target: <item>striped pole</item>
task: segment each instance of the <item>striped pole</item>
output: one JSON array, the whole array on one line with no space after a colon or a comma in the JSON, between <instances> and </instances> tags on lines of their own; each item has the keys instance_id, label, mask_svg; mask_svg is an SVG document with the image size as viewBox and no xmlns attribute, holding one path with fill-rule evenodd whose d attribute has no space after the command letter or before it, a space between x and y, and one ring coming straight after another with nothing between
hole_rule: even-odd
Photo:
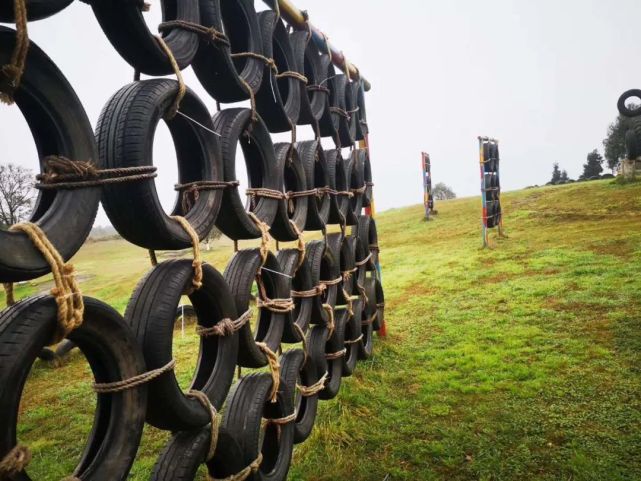
<instances>
[{"instance_id":1,"label":"striped pole","mask_svg":"<svg viewBox=\"0 0 641 481\"><path fill-rule=\"evenodd\" d=\"M485 164L484 151L484 147L483 149L485 138L478 136L479 144L480 166L481 193L482 195L482 220L481 218L482 230L483 246L484 248L488 247L487 213L486 195L485 186L485 181L484 177L485 173L484 164Z\"/></svg>"}]
</instances>

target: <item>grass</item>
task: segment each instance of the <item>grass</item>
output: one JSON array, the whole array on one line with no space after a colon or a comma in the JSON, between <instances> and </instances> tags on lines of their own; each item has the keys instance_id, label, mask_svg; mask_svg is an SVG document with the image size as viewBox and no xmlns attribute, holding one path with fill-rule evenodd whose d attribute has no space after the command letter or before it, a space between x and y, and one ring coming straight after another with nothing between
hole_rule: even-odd
<instances>
[{"instance_id":1,"label":"grass","mask_svg":"<svg viewBox=\"0 0 641 481\"><path fill-rule=\"evenodd\" d=\"M423 223L421 206L387 211L378 216L389 337L377 341L373 359L358 365L356 374L345 382L338 398L322 404L314 433L308 441L296 448L290 480L382 480L389 474L391 480L592 480L627 481L641 478L641 198L641 185L600 181L563 186L540 188L504 194L505 225L510 239L492 239L492 249L480 249L479 198L440 202L435 220ZM88 366L78 352L59 369L37 362L26 387L20 421L20 440L31 446L36 455L29 470L33 479L56 480L70 473L90 429L93 407ZM83 290L123 310L133 287L149 266L144 251L118 240L85 245L74 261L83 277ZM130 479L145 481L168 435L148 427ZM190 366L195 362L195 338L189 329L184 337L177 333L176 347L181 381L187 384ZM223 268L232 248L222 244L206 256L213 265ZM33 294L47 288L47 281L20 286L17 295Z\"/></svg>"}]
</instances>

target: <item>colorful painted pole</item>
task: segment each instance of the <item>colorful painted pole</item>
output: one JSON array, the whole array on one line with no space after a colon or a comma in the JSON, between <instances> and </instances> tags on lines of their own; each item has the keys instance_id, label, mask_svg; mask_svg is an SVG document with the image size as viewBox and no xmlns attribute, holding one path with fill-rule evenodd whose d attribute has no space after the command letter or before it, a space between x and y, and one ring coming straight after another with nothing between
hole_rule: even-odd
<instances>
[{"instance_id":1,"label":"colorful painted pole","mask_svg":"<svg viewBox=\"0 0 641 481\"><path fill-rule=\"evenodd\" d=\"M432 207L431 174L431 163L429 154L422 152L422 167L423 177L424 197L425 219L429 221Z\"/></svg>"},{"instance_id":2,"label":"colorful painted pole","mask_svg":"<svg viewBox=\"0 0 641 481\"><path fill-rule=\"evenodd\" d=\"M484 156L484 137L478 136L479 144L480 168L481 191L482 195L482 216L481 220L482 228L482 232L483 248L488 247L487 213L486 193L485 186L485 170L484 165L486 160Z\"/></svg>"}]
</instances>

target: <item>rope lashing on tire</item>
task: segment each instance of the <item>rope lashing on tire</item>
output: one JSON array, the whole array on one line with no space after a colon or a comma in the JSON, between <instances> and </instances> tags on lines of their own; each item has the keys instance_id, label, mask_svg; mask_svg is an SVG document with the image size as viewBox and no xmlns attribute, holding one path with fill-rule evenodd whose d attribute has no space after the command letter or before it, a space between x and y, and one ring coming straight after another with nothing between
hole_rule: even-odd
<instances>
[{"instance_id":1,"label":"rope lashing on tire","mask_svg":"<svg viewBox=\"0 0 641 481\"><path fill-rule=\"evenodd\" d=\"M355 344L359 342L364 338L364 334L361 333L357 338L352 340L348 340L344 341L344 344L351 345L351 344Z\"/></svg>"},{"instance_id":2,"label":"rope lashing on tire","mask_svg":"<svg viewBox=\"0 0 641 481\"><path fill-rule=\"evenodd\" d=\"M193 260L192 265L194 269L194 275L192 281L193 288L187 291L186 295L193 293L193 291L202 288L203 272L202 266L203 262L201 257L200 244L200 240L197 233L188 221L183 216L171 216L172 219L179 223L191 239L193 251Z\"/></svg>"},{"instance_id":3,"label":"rope lashing on tire","mask_svg":"<svg viewBox=\"0 0 641 481\"><path fill-rule=\"evenodd\" d=\"M213 459L216 450L221 419L221 418L216 409L212 404L206 394L201 391L195 390L191 390L186 393L187 397L193 398L200 402L200 403L210 415L210 431L211 429L210 438L210 444L206 459L206 461Z\"/></svg>"},{"instance_id":4,"label":"rope lashing on tire","mask_svg":"<svg viewBox=\"0 0 641 481\"><path fill-rule=\"evenodd\" d=\"M15 91L19 88L25 68L30 41L28 35L27 17L26 0L14 0L14 13L16 25L16 42L9 64L3 65L0 69L1 76L0 81L0 101L8 105L13 105Z\"/></svg>"},{"instance_id":5,"label":"rope lashing on tire","mask_svg":"<svg viewBox=\"0 0 641 481\"><path fill-rule=\"evenodd\" d=\"M294 71L284 71L284 72L276 74L276 78L278 79L283 78L293 78L300 81L301 82L306 85L307 85L309 81L307 77L304 75L298 72Z\"/></svg>"},{"instance_id":6,"label":"rope lashing on tire","mask_svg":"<svg viewBox=\"0 0 641 481\"><path fill-rule=\"evenodd\" d=\"M364 194L367 188L367 185L363 185L363 186L358 188L354 188L350 189L351 192L356 195L360 195Z\"/></svg>"},{"instance_id":7,"label":"rope lashing on tire","mask_svg":"<svg viewBox=\"0 0 641 481\"><path fill-rule=\"evenodd\" d=\"M279 360L277 354L272 351L266 343L262 342L256 342L256 346L264 353L267 359L270 370L270 373L272 377L272 388L270 394L270 401L274 404L277 400L277 396L280 385L280 365Z\"/></svg>"},{"instance_id":8,"label":"rope lashing on tire","mask_svg":"<svg viewBox=\"0 0 641 481\"><path fill-rule=\"evenodd\" d=\"M149 382L157 378L165 373L174 369L176 363L173 359L162 367L140 374L124 380L106 383L93 383L93 389L95 393L103 394L116 393L131 389L138 386Z\"/></svg>"},{"instance_id":9,"label":"rope lashing on tire","mask_svg":"<svg viewBox=\"0 0 641 481\"><path fill-rule=\"evenodd\" d=\"M230 188L237 188L241 182L237 181L196 181L183 184L175 184L173 189L182 194L181 206L184 212L188 212L193 206L195 202L199 199L201 191L216 190L224 190Z\"/></svg>"},{"instance_id":10,"label":"rope lashing on tire","mask_svg":"<svg viewBox=\"0 0 641 481\"><path fill-rule=\"evenodd\" d=\"M289 191L285 194L287 199L293 199L302 197L317 196L319 193L319 189L316 188L302 191Z\"/></svg>"},{"instance_id":11,"label":"rope lashing on tire","mask_svg":"<svg viewBox=\"0 0 641 481\"><path fill-rule=\"evenodd\" d=\"M231 46L228 37L222 32L212 27L206 27L197 23L180 20L165 21L158 25L158 32L164 32L177 28L198 34L204 41L214 44L218 44L227 47Z\"/></svg>"},{"instance_id":12,"label":"rope lashing on tire","mask_svg":"<svg viewBox=\"0 0 641 481\"><path fill-rule=\"evenodd\" d=\"M300 393L304 397L310 397L315 395L322 391L325 387L329 374L328 372L325 372L318 381L310 386L304 386L297 383L296 387Z\"/></svg>"},{"instance_id":13,"label":"rope lashing on tire","mask_svg":"<svg viewBox=\"0 0 641 481\"><path fill-rule=\"evenodd\" d=\"M29 464L32 458L32 454L30 450L27 446L18 444L8 452L0 462L0 475L12 476L13 475L23 471Z\"/></svg>"},{"instance_id":14,"label":"rope lashing on tire","mask_svg":"<svg viewBox=\"0 0 641 481\"><path fill-rule=\"evenodd\" d=\"M69 333L81 325L83 321L84 309L84 302L82 294L75 279L74 268L72 264L66 263L55 247L49 240L38 225L26 222L13 225L9 230L15 232L22 232L27 235L35 247L43 256L51 268L55 286L50 291L57 304L57 313L58 327L53 341L57 342L63 339Z\"/></svg>"},{"instance_id":15,"label":"rope lashing on tire","mask_svg":"<svg viewBox=\"0 0 641 481\"><path fill-rule=\"evenodd\" d=\"M161 36L154 36L167 56L170 62L172 68L177 78L178 84L178 91L175 98L166 115L165 114L165 119L170 120L174 118L179 110L180 104L187 91L186 85L178 64L171 50Z\"/></svg>"},{"instance_id":16,"label":"rope lashing on tire","mask_svg":"<svg viewBox=\"0 0 641 481\"><path fill-rule=\"evenodd\" d=\"M231 58L250 58L262 61L265 65L277 74L278 70L277 66L274 60L258 53L252 52L241 52L239 53L235 53L231 54Z\"/></svg>"},{"instance_id":17,"label":"rope lashing on tire","mask_svg":"<svg viewBox=\"0 0 641 481\"><path fill-rule=\"evenodd\" d=\"M316 85L309 85L305 88L309 91L325 93L329 95L331 91L330 90L329 88L322 85Z\"/></svg>"},{"instance_id":18,"label":"rope lashing on tire","mask_svg":"<svg viewBox=\"0 0 641 481\"><path fill-rule=\"evenodd\" d=\"M256 227L260 230L261 234L261 239L260 252L262 263L261 267L265 266L269 252L269 248L270 236L269 234L270 226L266 223L262 221L252 212L248 212L247 214L251 220L255 223Z\"/></svg>"},{"instance_id":19,"label":"rope lashing on tire","mask_svg":"<svg viewBox=\"0 0 641 481\"><path fill-rule=\"evenodd\" d=\"M323 294L327 288L327 286L323 284L320 284L311 289L303 291L298 291L292 290L290 295L294 298L311 298L319 296Z\"/></svg>"},{"instance_id":20,"label":"rope lashing on tire","mask_svg":"<svg viewBox=\"0 0 641 481\"><path fill-rule=\"evenodd\" d=\"M246 188L246 195L253 198L258 197L270 198L271 199L280 200L287 199L286 194L278 190L259 187L260 188Z\"/></svg>"},{"instance_id":21,"label":"rope lashing on tire","mask_svg":"<svg viewBox=\"0 0 641 481\"><path fill-rule=\"evenodd\" d=\"M373 255L370 251L367 256L363 259L360 261L355 262L355 264L357 267L361 267L363 266L369 262L373 256Z\"/></svg>"},{"instance_id":22,"label":"rope lashing on tire","mask_svg":"<svg viewBox=\"0 0 641 481\"><path fill-rule=\"evenodd\" d=\"M347 119L350 119L350 116L348 112L340 107L339 107L334 106L330 107L330 112L333 113L337 114Z\"/></svg>"},{"instance_id":23,"label":"rope lashing on tire","mask_svg":"<svg viewBox=\"0 0 641 481\"><path fill-rule=\"evenodd\" d=\"M343 281L343 277L338 277L338 278L331 280L322 280L318 282L326 286L332 286L337 285L341 282Z\"/></svg>"},{"instance_id":24,"label":"rope lashing on tire","mask_svg":"<svg viewBox=\"0 0 641 481\"><path fill-rule=\"evenodd\" d=\"M238 473L229 476L224 478L215 478L208 476L209 481L244 481L252 474L258 471L262 462L263 458L262 453L259 453L258 457L251 463L246 467Z\"/></svg>"},{"instance_id":25,"label":"rope lashing on tire","mask_svg":"<svg viewBox=\"0 0 641 481\"><path fill-rule=\"evenodd\" d=\"M286 299L270 299L268 298L262 299L258 296L257 301L257 308L264 308L274 313L279 314L283 314L291 312L295 309L295 305L292 298Z\"/></svg>"},{"instance_id":26,"label":"rope lashing on tire","mask_svg":"<svg viewBox=\"0 0 641 481\"><path fill-rule=\"evenodd\" d=\"M247 81L243 78L239 76L238 78L240 82L243 86L247 92L250 98L251 114L251 124L256 123L258 118L257 108L255 96L255 92Z\"/></svg>"},{"instance_id":27,"label":"rope lashing on tire","mask_svg":"<svg viewBox=\"0 0 641 481\"><path fill-rule=\"evenodd\" d=\"M322 308L327 312L328 316L327 329L328 327L328 339L331 338L334 332L335 328L335 321L334 310L332 306L330 304L324 303L323 305L322 303Z\"/></svg>"},{"instance_id":28,"label":"rope lashing on tire","mask_svg":"<svg viewBox=\"0 0 641 481\"><path fill-rule=\"evenodd\" d=\"M14 295L14 286L12 282L7 282L2 284L5 292L5 296L6 306L8 307L13 305L16 303Z\"/></svg>"},{"instance_id":29,"label":"rope lashing on tire","mask_svg":"<svg viewBox=\"0 0 641 481\"><path fill-rule=\"evenodd\" d=\"M289 218L289 223L296 234L298 239L297 242L298 257L298 261L296 271L300 268L304 261L305 260L306 250L303 232L293 220Z\"/></svg>"},{"instance_id":30,"label":"rope lashing on tire","mask_svg":"<svg viewBox=\"0 0 641 481\"><path fill-rule=\"evenodd\" d=\"M345 356L347 352L347 348L345 348L333 353L329 353L324 356L328 360L335 360Z\"/></svg>"},{"instance_id":31,"label":"rope lashing on tire","mask_svg":"<svg viewBox=\"0 0 641 481\"><path fill-rule=\"evenodd\" d=\"M305 365L306 364L308 359L307 342L305 334L301 327L295 322L292 325L294 329L297 333L301 340L303 352L304 354L304 360L303 364Z\"/></svg>"},{"instance_id":32,"label":"rope lashing on tire","mask_svg":"<svg viewBox=\"0 0 641 481\"><path fill-rule=\"evenodd\" d=\"M344 287L341 288L343 296L346 300L346 310L351 318L354 314L353 307L353 303L351 297Z\"/></svg>"},{"instance_id":33,"label":"rope lashing on tire","mask_svg":"<svg viewBox=\"0 0 641 481\"><path fill-rule=\"evenodd\" d=\"M270 424L271 424L280 426L288 424L296 420L298 414L295 410L294 412L287 416L279 418L264 418L265 425Z\"/></svg>"},{"instance_id":34,"label":"rope lashing on tire","mask_svg":"<svg viewBox=\"0 0 641 481\"><path fill-rule=\"evenodd\" d=\"M375 311L374 313L369 319L363 320L361 324L364 326L367 326L374 323L374 322L377 318L378 314L378 311Z\"/></svg>"},{"instance_id":35,"label":"rope lashing on tire","mask_svg":"<svg viewBox=\"0 0 641 481\"><path fill-rule=\"evenodd\" d=\"M253 314L250 308L239 317L235 321L225 317L213 326L207 327L201 325L197 325L196 330L196 334L202 337L220 336L223 337L232 335L243 327L251 318Z\"/></svg>"},{"instance_id":36,"label":"rope lashing on tire","mask_svg":"<svg viewBox=\"0 0 641 481\"><path fill-rule=\"evenodd\" d=\"M368 295L367 297L366 291L363 285L362 285L357 282L356 285L357 289L360 293L360 294L363 298L364 303L367 304L369 300Z\"/></svg>"},{"instance_id":37,"label":"rope lashing on tire","mask_svg":"<svg viewBox=\"0 0 641 481\"><path fill-rule=\"evenodd\" d=\"M63 156L52 155L43 158L44 169L43 173L36 175L36 180L40 181L35 184L35 188L41 190L73 189L147 180L157 177L157 168L153 166L142 166L107 169L99 169L90 161L73 161Z\"/></svg>"}]
</instances>

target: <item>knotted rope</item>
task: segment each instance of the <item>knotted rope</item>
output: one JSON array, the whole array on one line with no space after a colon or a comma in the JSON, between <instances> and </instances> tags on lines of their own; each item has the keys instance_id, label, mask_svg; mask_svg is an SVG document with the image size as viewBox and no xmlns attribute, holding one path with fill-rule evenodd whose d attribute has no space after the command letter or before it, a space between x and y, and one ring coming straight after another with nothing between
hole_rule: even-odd
<instances>
[{"instance_id":1,"label":"knotted rope","mask_svg":"<svg viewBox=\"0 0 641 481\"><path fill-rule=\"evenodd\" d=\"M221 190L238 187L241 184L237 181L196 181L183 184L175 184L174 189L182 194L181 206L184 212L188 212L193 206L195 202L199 199L200 191L215 190Z\"/></svg>"},{"instance_id":2,"label":"knotted rope","mask_svg":"<svg viewBox=\"0 0 641 481\"><path fill-rule=\"evenodd\" d=\"M200 402L203 407L207 410L210 415L210 427L211 431L210 438L210 444L206 460L206 462L214 458L218 440L219 430L221 419L217 412L216 408L211 403L207 395L201 391L195 390L191 390L185 395L195 399Z\"/></svg>"},{"instance_id":3,"label":"knotted rope","mask_svg":"<svg viewBox=\"0 0 641 481\"><path fill-rule=\"evenodd\" d=\"M319 296L323 294L327 288L327 286L323 284L320 284L309 290L303 291L296 291L292 290L290 295L294 298L310 298Z\"/></svg>"},{"instance_id":4,"label":"knotted rope","mask_svg":"<svg viewBox=\"0 0 641 481\"><path fill-rule=\"evenodd\" d=\"M334 310L332 306L330 304L324 303L323 305L322 303L322 308L327 312L328 316L327 329L328 327L328 339L331 338L334 332L335 328L335 321Z\"/></svg>"},{"instance_id":5,"label":"knotted rope","mask_svg":"<svg viewBox=\"0 0 641 481\"><path fill-rule=\"evenodd\" d=\"M279 200L287 199L286 194L278 190L259 187L260 188L246 188L246 195L253 198L258 197L262 197Z\"/></svg>"},{"instance_id":6,"label":"knotted rope","mask_svg":"<svg viewBox=\"0 0 641 481\"><path fill-rule=\"evenodd\" d=\"M292 71L284 71L284 72L276 74L276 79L288 77L289 78L293 78L300 81L306 85L309 81L308 78L304 75L298 72Z\"/></svg>"},{"instance_id":7,"label":"knotted rope","mask_svg":"<svg viewBox=\"0 0 641 481\"><path fill-rule=\"evenodd\" d=\"M270 401L274 404L277 400L277 396L280 385L280 366L279 362L278 357L269 347L266 343L262 342L255 342L258 347L266 356L272 378L272 387L270 397Z\"/></svg>"},{"instance_id":8,"label":"knotted rope","mask_svg":"<svg viewBox=\"0 0 641 481\"><path fill-rule=\"evenodd\" d=\"M167 120L173 119L179 110L180 104L187 91L186 85L177 62L171 50L161 36L154 36L167 56L170 62L172 68L177 78L178 84L178 91L173 102L165 116Z\"/></svg>"},{"instance_id":9,"label":"knotted rope","mask_svg":"<svg viewBox=\"0 0 641 481\"><path fill-rule=\"evenodd\" d=\"M203 272L202 265L203 263L200 250L200 240L195 230L185 218L181 216L171 216L171 218L179 223L191 239L194 257L192 264L194 271L192 282L193 287L187 291L187 295L191 294L195 290L202 288Z\"/></svg>"},{"instance_id":10,"label":"knotted rope","mask_svg":"<svg viewBox=\"0 0 641 481\"><path fill-rule=\"evenodd\" d=\"M28 35L26 0L14 0L14 13L16 25L16 40L14 49L12 53L10 63L1 67L0 72L3 78L0 81L0 101L8 105L13 105L15 91L19 88L25 68L30 41Z\"/></svg>"},{"instance_id":11,"label":"knotted rope","mask_svg":"<svg viewBox=\"0 0 641 481\"><path fill-rule=\"evenodd\" d=\"M169 363L159 368L137 375L125 380L118 381L107 383L93 383L93 390L97 393L101 394L122 392L152 381L175 367L175 360L172 359Z\"/></svg>"},{"instance_id":12,"label":"knotted rope","mask_svg":"<svg viewBox=\"0 0 641 481\"><path fill-rule=\"evenodd\" d=\"M262 221L252 212L248 212L247 214L251 220L255 223L256 227L260 230L261 236L261 241L260 252L262 263L261 267L265 265L269 252L269 247L270 237L269 233L270 227L269 225Z\"/></svg>"},{"instance_id":13,"label":"knotted rope","mask_svg":"<svg viewBox=\"0 0 641 481\"><path fill-rule=\"evenodd\" d=\"M232 320L226 317L213 326L209 327L198 325L196 328L197 335L204 337L219 336L223 337L232 335L243 327L251 319L252 313L250 308L237 319Z\"/></svg>"},{"instance_id":14,"label":"knotted rope","mask_svg":"<svg viewBox=\"0 0 641 481\"><path fill-rule=\"evenodd\" d=\"M52 271L55 287L51 289L51 294L55 299L58 310L57 314L58 326L55 337L54 342L62 340L67 334L81 325L83 321L84 307L83 297L75 278L73 265L64 262L62 257L37 224L27 222L16 224L8 230L17 231L25 233L50 266Z\"/></svg>"},{"instance_id":15,"label":"knotted rope","mask_svg":"<svg viewBox=\"0 0 641 481\"><path fill-rule=\"evenodd\" d=\"M299 384L295 385L303 397L308 397L316 395L320 392L325 388L325 384L328 378L329 374L328 372L325 372L321 378L315 383L310 386L303 386Z\"/></svg>"},{"instance_id":16,"label":"knotted rope","mask_svg":"<svg viewBox=\"0 0 641 481\"><path fill-rule=\"evenodd\" d=\"M332 353L326 354L325 357L328 360L336 360L346 355L347 350L344 348L339 351Z\"/></svg>"},{"instance_id":17,"label":"knotted rope","mask_svg":"<svg viewBox=\"0 0 641 481\"><path fill-rule=\"evenodd\" d=\"M291 298L287 299L268 299L270 298L261 299L260 296L257 300L257 308L265 308L272 312L279 314L284 314L293 311L295 308L295 304Z\"/></svg>"},{"instance_id":18,"label":"knotted rope","mask_svg":"<svg viewBox=\"0 0 641 481\"><path fill-rule=\"evenodd\" d=\"M262 462L263 458L262 452L258 456L253 462L238 473L224 478L214 478L210 477L210 481L244 481L252 474L258 471Z\"/></svg>"},{"instance_id":19,"label":"knotted rope","mask_svg":"<svg viewBox=\"0 0 641 481\"><path fill-rule=\"evenodd\" d=\"M343 279L342 277L338 277L338 278L331 280L321 280L320 283L321 284L328 286L333 286L339 284Z\"/></svg>"},{"instance_id":20,"label":"knotted rope","mask_svg":"<svg viewBox=\"0 0 641 481\"><path fill-rule=\"evenodd\" d=\"M243 52L231 54L231 58L251 58L262 61L268 67L275 72L278 73L278 69L274 60L263 55L253 52Z\"/></svg>"},{"instance_id":21,"label":"knotted rope","mask_svg":"<svg viewBox=\"0 0 641 481\"><path fill-rule=\"evenodd\" d=\"M5 475L10 477L24 470L30 462L32 458L31 452L27 446L21 445L17 445L8 452L0 462L0 475L2 475L3 480Z\"/></svg>"},{"instance_id":22,"label":"knotted rope","mask_svg":"<svg viewBox=\"0 0 641 481\"><path fill-rule=\"evenodd\" d=\"M306 251L305 243L303 235L303 232L293 220L289 218L289 223L296 234L298 239L297 244L297 249L299 253L298 256L298 262L295 271L298 271L305 259Z\"/></svg>"},{"instance_id":23,"label":"knotted rope","mask_svg":"<svg viewBox=\"0 0 641 481\"><path fill-rule=\"evenodd\" d=\"M164 32L174 28L178 28L198 34L205 41L215 44L220 44L230 48L230 41L226 35L213 27L206 27L197 23L180 20L174 20L172 21L167 21L159 24L158 29L159 32Z\"/></svg>"}]
</instances>

